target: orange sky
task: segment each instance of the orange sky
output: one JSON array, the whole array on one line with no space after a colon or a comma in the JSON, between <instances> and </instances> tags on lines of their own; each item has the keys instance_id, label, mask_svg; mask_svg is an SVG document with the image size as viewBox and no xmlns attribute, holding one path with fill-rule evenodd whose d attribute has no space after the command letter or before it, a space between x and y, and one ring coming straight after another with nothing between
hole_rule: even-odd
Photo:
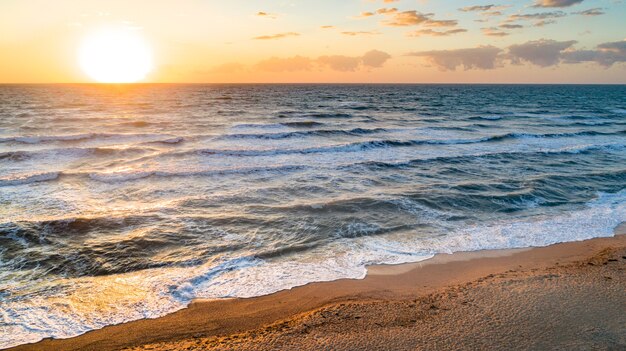
<instances>
[{"instance_id":1,"label":"orange sky","mask_svg":"<svg viewBox=\"0 0 626 351\"><path fill-rule=\"evenodd\" d=\"M79 49L93 31L103 27L121 28L140 35L151 49L154 65L144 82L467 82L626 83L626 24L623 20L626 4L607 0L533 0L503 3L455 1L375 0L316 1L184 0L173 1L19 0L3 0L0 5L0 83L92 82L92 78L81 69L78 60Z\"/></svg>"}]
</instances>

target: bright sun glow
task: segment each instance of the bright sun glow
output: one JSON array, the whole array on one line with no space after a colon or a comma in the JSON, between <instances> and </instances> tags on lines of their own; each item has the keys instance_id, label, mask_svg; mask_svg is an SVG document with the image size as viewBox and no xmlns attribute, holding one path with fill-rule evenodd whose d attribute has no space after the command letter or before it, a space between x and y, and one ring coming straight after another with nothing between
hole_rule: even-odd
<instances>
[{"instance_id":1,"label":"bright sun glow","mask_svg":"<svg viewBox=\"0 0 626 351\"><path fill-rule=\"evenodd\" d=\"M123 28L106 28L93 32L85 38L79 51L79 60L81 68L94 80L104 83L130 83L142 80L152 70L152 53L144 38L135 30Z\"/></svg>"}]
</instances>

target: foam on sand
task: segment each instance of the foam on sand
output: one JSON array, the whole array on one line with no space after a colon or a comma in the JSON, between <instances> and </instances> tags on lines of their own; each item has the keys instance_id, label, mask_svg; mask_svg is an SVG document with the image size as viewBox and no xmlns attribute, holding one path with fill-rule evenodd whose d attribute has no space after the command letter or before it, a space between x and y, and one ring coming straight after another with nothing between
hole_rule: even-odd
<instances>
[{"instance_id":1,"label":"foam on sand","mask_svg":"<svg viewBox=\"0 0 626 351\"><path fill-rule=\"evenodd\" d=\"M598 237L611 237L616 227L626 219L626 190L616 194L604 194L580 210L557 216L531 218L527 221L502 222L463 228L445 236L415 240L414 236L378 237L362 237L355 240L334 243L330 246L313 250L295 260L285 261L265 260L253 257L224 258L201 266L184 268L158 268L110 276L81 278L73 281L71 291L61 294L52 293L47 296L35 296L26 303L7 303L2 310L2 319L14 321L1 327L3 335L12 335L12 339L1 342L0 347L7 347L40 340L45 337L66 338L109 325L144 318L155 318L183 308L195 298L222 298L259 296L317 281L330 281L344 278L361 279L365 277L368 265L409 263L427 259L438 253L547 246L555 243L577 241Z\"/></svg>"}]
</instances>

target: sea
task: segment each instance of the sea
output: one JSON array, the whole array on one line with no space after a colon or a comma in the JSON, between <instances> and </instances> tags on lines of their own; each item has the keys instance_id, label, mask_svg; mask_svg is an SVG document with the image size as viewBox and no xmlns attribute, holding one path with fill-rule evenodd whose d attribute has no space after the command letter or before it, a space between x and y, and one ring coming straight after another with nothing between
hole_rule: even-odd
<instances>
[{"instance_id":1,"label":"sea","mask_svg":"<svg viewBox=\"0 0 626 351\"><path fill-rule=\"evenodd\" d=\"M0 348L51 338L66 338L109 325L140 319L158 317L186 307L194 298L218 299L264 295L313 282L365 277L368 265L423 261L438 253L545 246L555 243L614 236L614 229L626 219L626 85L178 85L156 84L106 85L0 85Z\"/></svg>"}]
</instances>

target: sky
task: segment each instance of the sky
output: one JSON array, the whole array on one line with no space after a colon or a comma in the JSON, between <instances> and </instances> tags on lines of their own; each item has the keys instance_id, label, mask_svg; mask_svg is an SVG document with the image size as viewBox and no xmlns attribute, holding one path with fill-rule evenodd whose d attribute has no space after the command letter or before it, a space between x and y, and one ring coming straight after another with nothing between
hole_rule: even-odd
<instances>
[{"instance_id":1,"label":"sky","mask_svg":"<svg viewBox=\"0 0 626 351\"><path fill-rule=\"evenodd\" d=\"M279 83L296 82L363 83L626 83L626 0L523 0L519 1L355 0L179 0L173 1L131 0L0 0L0 83L60 83L93 81L78 62L79 50L89 35L100 28L116 27L141 36L152 53L153 66L142 82L228 83L257 82Z\"/></svg>"}]
</instances>

